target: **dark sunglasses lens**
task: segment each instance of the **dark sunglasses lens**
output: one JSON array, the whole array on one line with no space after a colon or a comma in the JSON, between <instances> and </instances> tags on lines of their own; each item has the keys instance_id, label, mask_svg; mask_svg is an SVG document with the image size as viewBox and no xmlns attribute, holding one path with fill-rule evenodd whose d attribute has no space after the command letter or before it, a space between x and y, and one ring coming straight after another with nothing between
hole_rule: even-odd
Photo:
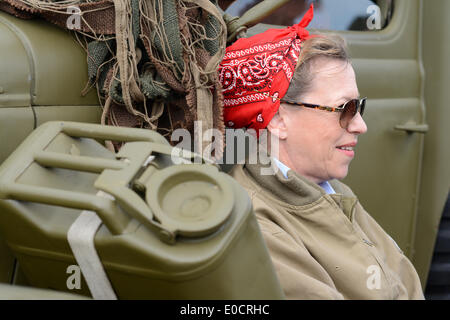
<instances>
[{"instance_id":1,"label":"dark sunglasses lens","mask_svg":"<svg viewBox=\"0 0 450 320\"><path fill-rule=\"evenodd\" d=\"M351 100L346 103L341 115L340 120L340 124L342 128L347 128L350 122L356 114L358 107L359 101L355 99Z\"/></svg>"},{"instance_id":2,"label":"dark sunglasses lens","mask_svg":"<svg viewBox=\"0 0 450 320\"><path fill-rule=\"evenodd\" d=\"M340 124L342 128L346 129L351 121L355 116L358 110L361 116L364 114L366 99L367 98L364 98L360 100L356 99L351 100L346 103L343 111L342 112L340 120Z\"/></svg>"},{"instance_id":3,"label":"dark sunglasses lens","mask_svg":"<svg viewBox=\"0 0 450 320\"><path fill-rule=\"evenodd\" d=\"M360 100L360 111L359 111L361 115L361 117L364 113L366 101L366 98L364 98Z\"/></svg>"}]
</instances>

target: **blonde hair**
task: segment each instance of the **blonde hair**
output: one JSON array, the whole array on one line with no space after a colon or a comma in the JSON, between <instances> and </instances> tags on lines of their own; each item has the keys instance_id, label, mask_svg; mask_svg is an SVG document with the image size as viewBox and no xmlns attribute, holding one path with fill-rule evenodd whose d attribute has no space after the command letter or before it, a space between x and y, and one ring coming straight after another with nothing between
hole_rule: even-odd
<instances>
[{"instance_id":1,"label":"blonde hair","mask_svg":"<svg viewBox=\"0 0 450 320\"><path fill-rule=\"evenodd\" d=\"M322 57L340 60L344 62L350 63L350 58L345 41L341 36L328 34L326 35L320 34L322 35L316 35L302 43L300 56L294 74L287 92L282 100L290 101L294 101L310 90L313 84L314 74L311 69L313 60Z\"/></svg>"}]
</instances>

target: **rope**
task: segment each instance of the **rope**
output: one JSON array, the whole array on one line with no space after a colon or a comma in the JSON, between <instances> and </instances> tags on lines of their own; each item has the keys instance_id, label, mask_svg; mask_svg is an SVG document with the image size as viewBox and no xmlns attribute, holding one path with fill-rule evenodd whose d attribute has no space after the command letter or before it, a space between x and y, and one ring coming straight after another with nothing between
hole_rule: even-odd
<instances>
[{"instance_id":1,"label":"rope","mask_svg":"<svg viewBox=\"0 0 450 320\"><path fill-rule=\"evenodd\" d=\"M65 28L68 15L67 8L72 7L80 7L81 30L75 30L76 39L87 52L88 72L89 82L81 93L86 94L91 87L96 85L100 101L106 102L101 119L103 124L136 126L160 131L167 135L175 129L174 120L193 134L195 120L202 121L202 132L214 128L224 131L222 115L222 98L216 72L225 52L226 40L226 26L218 9L217 0L8 0L4 0L0 10L4 10L5 4L13 14L22 12L31 15L39 15L51 22ZM194 138L204 147L209 143L198 136ZM223 149L223 140L219 149ZM167 106L179 105L176 108ZM124 109L127 115L119 109Z\"/></svg>"}]
</instances>

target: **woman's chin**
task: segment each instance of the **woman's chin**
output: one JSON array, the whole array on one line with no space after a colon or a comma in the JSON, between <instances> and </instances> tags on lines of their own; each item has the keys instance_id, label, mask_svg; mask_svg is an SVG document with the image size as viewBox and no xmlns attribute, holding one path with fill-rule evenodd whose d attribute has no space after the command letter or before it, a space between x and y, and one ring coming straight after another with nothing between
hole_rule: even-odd
<instances>
[{"instance_id":1,"label":"woman's chin","mask_svg":"<svg viewBox=\"0 0 450 320\"><path fill-rule=\"evenodd\" d=\"M331 178L330 180L332 179L336 179L341 180L345 178L347 176L348 172L348 164L347 166L339 168L338 168L335 170L334 170L333 174L330 174Z\"/></svg>"}]
</instances>

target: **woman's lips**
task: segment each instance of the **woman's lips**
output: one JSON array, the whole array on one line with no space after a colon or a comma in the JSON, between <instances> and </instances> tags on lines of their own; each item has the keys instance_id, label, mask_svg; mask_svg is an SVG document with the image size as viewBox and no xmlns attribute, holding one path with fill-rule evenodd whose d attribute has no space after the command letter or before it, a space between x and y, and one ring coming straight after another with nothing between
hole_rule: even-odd
<instances>
[{"instance_id":1,"label":"woman's lips","mask_svg":"<svg viewBox=\"0 0 450 320\"><path fill-rule=\"evenodd\" d=\"M336 147L337 149L346 155L350 157L354 157L355 156L354 147L356 146L356 142L353 142L348 144Z\"/></svg>"},{"instance_id":2,"label":"woman's lips","mask_svg":"<svg viewBox=\"0 0 450 320\"><path fill-rule=\"evenodd\" d=\"M338 146L337 149L338 150L348 156L352 158L355 156L355 153L353 149L349 150L344 149L340 149Z\"/></svg>"}]
</instances>

